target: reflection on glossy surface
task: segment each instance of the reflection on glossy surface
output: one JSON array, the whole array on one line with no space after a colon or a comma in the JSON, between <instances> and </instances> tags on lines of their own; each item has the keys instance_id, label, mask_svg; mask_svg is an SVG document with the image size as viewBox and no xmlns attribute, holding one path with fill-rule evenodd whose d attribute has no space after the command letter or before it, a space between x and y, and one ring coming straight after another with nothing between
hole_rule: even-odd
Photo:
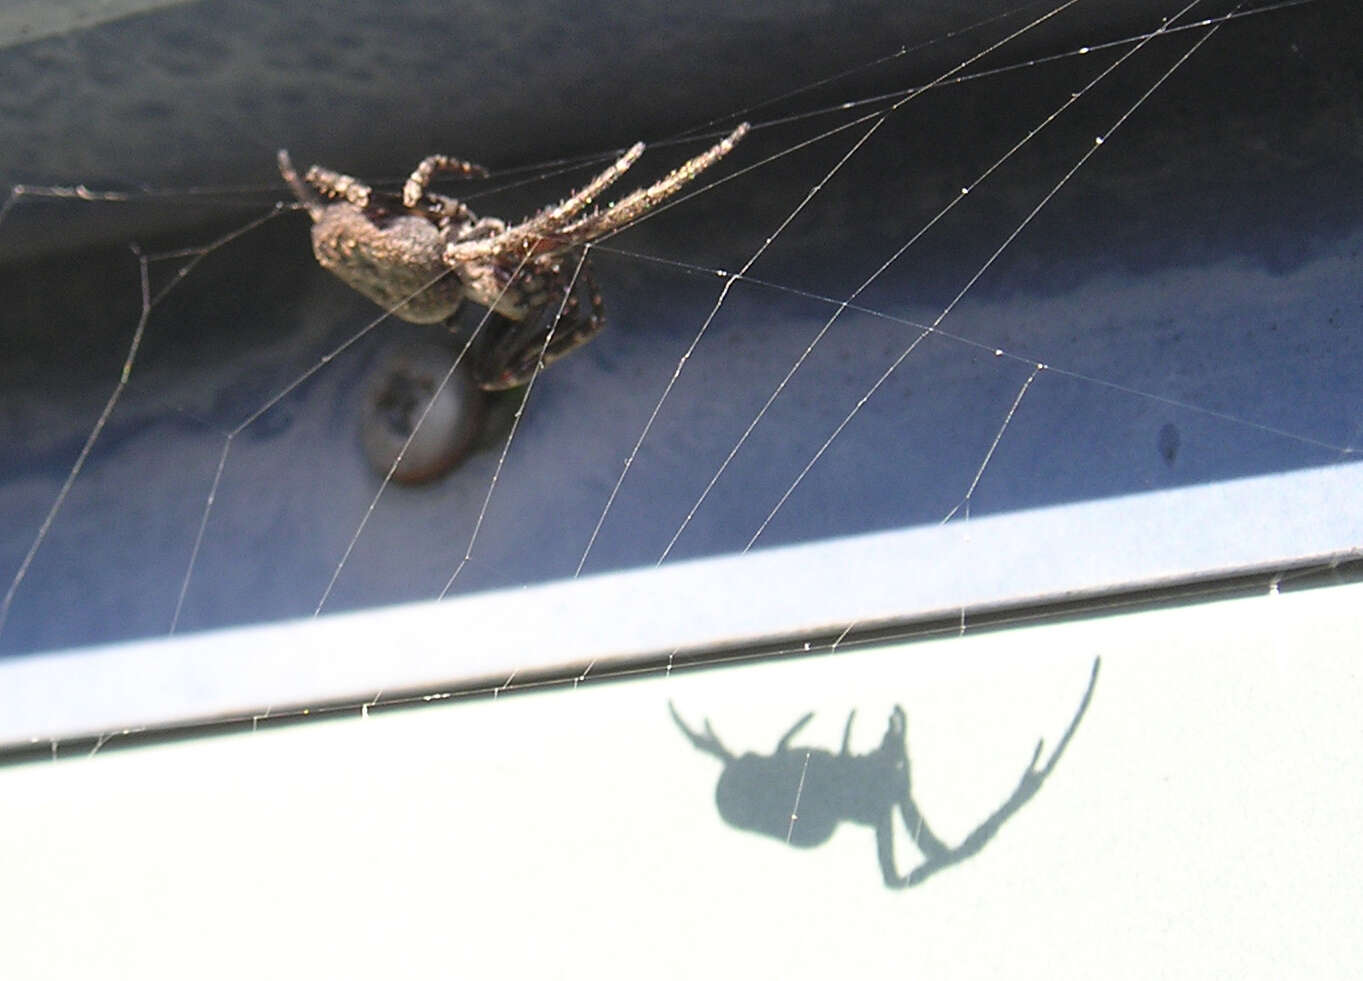
<instances>
[{"instance_id":1,"label":"reflection on glossy surface","mask_svg":"<svg viewBox=\"0 0 1363 981\"><path fill-rule=\"evenodd\" d=\"M843 820L876 828L878 861L887 887L910 887L980 852L1008 820L1037 793L1056 765L1089 706L1101 663L1095 658L1088 686L1073 719L1044 767L1037 767L1045 741L1039 740L1026 770L1011 795L956 847L949 847L933 832L912 795L905 711L895 705L881 746L864 755L851 754L849 746L855 711L849 714L840 752L790 745L790 741L814 716L808 712L782 736L771 756L748 752L738 756L725 747L706 719L703 734L692 731L669 702L674 721L697 749L714 756L726 764L715 791L719 815L733 827L778 838L796 847L814 847L827 841ZM900 873L894 857L893 830L895 808L924 860L907 874Z\"/></svg>"}]
</instances>

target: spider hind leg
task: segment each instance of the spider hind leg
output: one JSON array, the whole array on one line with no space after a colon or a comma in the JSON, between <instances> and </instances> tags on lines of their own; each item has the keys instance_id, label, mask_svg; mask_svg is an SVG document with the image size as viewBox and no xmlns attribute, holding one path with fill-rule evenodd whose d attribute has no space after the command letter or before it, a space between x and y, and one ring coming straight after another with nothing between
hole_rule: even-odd
<instances>
[{"instance_id":1,"label":"spider hind leg","mask_svg":"<svg viewBox=\"0 0 1363 981\"><path fill-rule=\"evenodd\" d=\"M513 388L528 383L538 371L590 341L605 326L604 307L587 259L583 258L575 279L571 271L577 266L570 255L541 260L542 267L522 273L532 286L539 285L533 304L523 319L516 321L494 314L501 323L485 325L472 348L474 378L485 391Z\"/></svg>"}]
</instances>

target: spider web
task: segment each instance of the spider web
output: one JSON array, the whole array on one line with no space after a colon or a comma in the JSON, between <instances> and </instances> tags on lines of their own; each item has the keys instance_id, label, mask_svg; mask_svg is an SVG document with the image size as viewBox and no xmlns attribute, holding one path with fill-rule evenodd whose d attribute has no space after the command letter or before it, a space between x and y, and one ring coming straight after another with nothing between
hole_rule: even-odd
<instances>
[{"instance_id":1,"label":"spider web","mask_svg":"<svg viewBox=\"0 0 1363 981\"><path fill-rule=\"evenodd\" d=\"M1358 306L1343 303L1357 277L1357 128L1357 90L1318 39L1328 3L1188 4L1142 31L1072 40L1086 3L1072 0L970 24L814 82L655 139L626 182L651 180L746 118L753 132L691 191L588 250L611 323L603 335L517 391L495 397L478 451L439 483L401 488L366 463L355 436L361 393L382 350L428 333L374 309L314 266L302 218L280 187L137 188L20 184L0 208L0 242L25 212L77 224L162 205L203 210L206 232L149 232L134 243L12 263L5 275L16 313L6 374L4 533L0 540L0 651L25 652L440 597L696 557L1349 460L1359 445ZM499 171L491 182L452 190L481 213L516 218L565 195L619 153L599 153Z\"/></svg>"}]
</instances>

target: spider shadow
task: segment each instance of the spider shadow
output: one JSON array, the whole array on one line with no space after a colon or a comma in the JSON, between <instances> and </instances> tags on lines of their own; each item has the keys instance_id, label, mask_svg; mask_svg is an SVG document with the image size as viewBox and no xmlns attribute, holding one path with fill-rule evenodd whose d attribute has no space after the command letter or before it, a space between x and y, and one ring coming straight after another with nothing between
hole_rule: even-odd
<instances>
[{"instance_id":1,"label":"spider shadow","mask_svg":"<svg viewBox=\"0 0 1363 981\"><path fill-rule=\"evenodd\" d=\"M935 835L912 793L905 713L901 706L893 708L882 743L867 754L852 754L849 745L855 712L849 714L840 751L790 745L794 737L814 716L807 712L780 739L773 754L745 753L738 755L725 748L706 719L703 732L690 730L670 701L668 707L675 722L695 748L725 763L714 793L720 817L732 827L777 838L795 847L810 848L826 843L843 820L875 829L878 861L885 884L891 888L908 888L979 853L1007 822L1040 790L1063 754L1089 706L1099 673L1100 659L1095 658L1087 688L1070 723L1044 766L1038 766L1045 741L1039 739L1030 761L1010 795L954 848ZM924 859L907 873L900 873L894 854L893 833L896 812Z\"/></svg>"}]
</instances>

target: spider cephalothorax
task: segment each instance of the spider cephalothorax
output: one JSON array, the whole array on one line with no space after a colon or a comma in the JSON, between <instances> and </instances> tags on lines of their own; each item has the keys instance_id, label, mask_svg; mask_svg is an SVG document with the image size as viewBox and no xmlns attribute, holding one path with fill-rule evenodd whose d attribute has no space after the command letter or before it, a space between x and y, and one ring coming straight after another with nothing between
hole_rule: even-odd
<instances>
[{"instance_id":1,"label":"spider cephalothorax","mask_svg":"<svg viewBox=\"0 0 1363 981\"><path fill-rule=\"evenodd\" d=\"M493 315L471 348L473 377L483 389L509 388L526 382L541 363L548 364L589 340L604 326L601 300L586 263L577 263L582 247L642 217L726 154L749 129L744 123L715 145L648 187L640 188L604 209L581 213L637 160L644 148L639 142L578 192L511 227L498 218L478 218L463 202L429 190L430 179L439 171L478 177L487 173L481 166L446 156L427 156L410 175L400 195L378 192L354 178L313 165L300 180L285 150L278 154L280 172L313 220L312 241L318 263L396 316L415 323L448 323L466 298L491 309Z\"/></svg>"}]
</instances>

